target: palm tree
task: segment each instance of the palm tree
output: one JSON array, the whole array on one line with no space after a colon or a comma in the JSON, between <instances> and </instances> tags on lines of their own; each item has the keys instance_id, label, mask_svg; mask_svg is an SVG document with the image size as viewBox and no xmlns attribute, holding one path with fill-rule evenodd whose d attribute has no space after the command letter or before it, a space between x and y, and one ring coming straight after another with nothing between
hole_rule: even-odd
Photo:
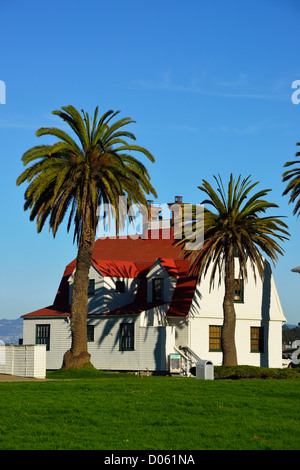
<instances>
[{"instance_id":1,"label":"palm tree","mask_svg":"<svg viewBox=\"0 0 300 470\"><path fill-rule=\"evenodd\" d=\"M119 112L108 111L98 119L98 106L92 119L82 109L82 115L71 105L52 112L59 117L74 131L76 140L63 130L55 127L49 128L41 128L36 132L37 136L53 136L59 140L53 144L36 146L25 152L22 158L24 166L31 164L17 179L17 186L26 181L30 183L25 192L25 201L24 210L30 209L30 220L36 219L37 231L41 231L47 219L49 219L49 228L55 237L58 228L65 216L69 211L67 231L74 222L74 239L77 243L78 249L71 307L70 319L72 338L71 349L64 354L63 368L78 367L90 361L90 355L87 350L87 322L88 276L92 258L98 219L98 207L104 203L114 208L119 223L118 196L126 196L129 204L146 204L146 194L152 194L157 197L156 193L150 182L150 177L146 168L132 153L144 154L152 163L154 158L149 151L140 146L128 143L128 139L135 140L135 136L124 127L134 122L128 117L112 122Z\"/></svg>"},{"instance_id":2,"label":"palm tree","mask_svg":"<svg viewBox=\"0 0 300 470\"><path fill-rule=\"evenodd\" d=\"M290 193L289 203L295 203L295 208L294 206L293 214L299 217L300 213L300 162L296 160L294 161L290 161L285 163L284 167L288 167L298 165L298 166L288 170L284 172L282 176L283 178L283 182L289 181L283 193L284 196ZM300 157L300 152L296 152L296 157ZM295 145L299 146L300 142Z\"/></svg>"},{"instance_id":3,"label":"palm tree","mask_svg":"<svg viewBox=\"0 0 300 470\"><path fill-rule=\"evenodd\" d=\"M284 254L276 239L282 241L288 237L287 226L279 217L261 216L267 209L279 206L262 199L271 190L262 190L248 198L249 193L258 183L253 183L247 178L242 181L240 175L236 183L231 175L226 194L220 176L214 177L217 183L217 192L207 181L203 180L203 185L198 188L209 197L202 202L205 208L204 213L204 222L194 222L195 240L201 240L199 230L204 230L203 244L192 250L186 250L185 246L188 241L185 237L176 244L181 247L185 258L190 259L190 274L197 276L199 283L211 268L209 287L211 291L218 273L218 285L224 278L225 290L223 302L223 317L222 337L223 365L237 365L237 356L235 342L235 331L236 317L234 305L235 289L235 278L247 280L247 266L251 266L256 281L256 270L262 279L264 275L264 258L261 253L265 253L272 261L274 265L278 258L276 254ZM209 211L204 204L211 205L216 212ZM235 272L235 258L238 264L238 273Z\"/></svg>"}]
</instances>

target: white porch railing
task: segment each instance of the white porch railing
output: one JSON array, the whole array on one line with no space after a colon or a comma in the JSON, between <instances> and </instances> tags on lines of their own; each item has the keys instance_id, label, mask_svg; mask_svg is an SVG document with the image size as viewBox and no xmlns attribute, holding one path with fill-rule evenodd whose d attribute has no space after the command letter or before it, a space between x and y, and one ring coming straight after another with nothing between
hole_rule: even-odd
<instances>
[{"instance_id":1,"label":"white porch railing","mask_svg":"<svg viewBox=\"0 0 300 470\"><path fill-rule=\"evenodd\" d=\"M191 368L196 366L196 363L201 360L199 357L189 346L185 345L180 345L179 348L178 348L174 346L175 351L180 354L182 359L182 375L189 377L193 376L193 375L190 371Z\"/></svg>"}]
</instances>

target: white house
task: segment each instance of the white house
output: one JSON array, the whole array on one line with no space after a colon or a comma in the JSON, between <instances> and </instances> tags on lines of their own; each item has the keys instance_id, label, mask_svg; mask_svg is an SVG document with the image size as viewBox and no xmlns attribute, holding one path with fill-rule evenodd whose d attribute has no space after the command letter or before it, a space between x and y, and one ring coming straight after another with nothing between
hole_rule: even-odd
<instances>
[{"instance_id":1,"label":"white house","mask_svg":"<svg viewBox=\"0 0 300 470\"><path fill-rule=\"evenodd\" d=\"M103 370L149 371L155 373L168 372L170 355L178 355L183 374L189 374L190 367L200 358L211 361L215 366L223 363L220 339L223 320L223 303L224 286L216 287L209 293L209 275L198 285L194 277L188 275L189 262L180 255L180 249L175 246L172 230L160 228L154 230L150 227L143 237L119 237L96 240L89 276L90 280L88 308L88 350L91 355L91 362L97 368ZM286 320L283 313L270 265L265 261L265 277L263 282L257 277L256 284L249 268L249 277L246 283L236 281L236 345L239 364L272 367L282 367L282 325ZM47 344L47 369L61 368L64 353L71 346L70 315L70 306L76 259L66 266L53 305L23 315L23 344ZM165 229L171 233L171 238L166 237Z\"/></svg>"}]
</instances>

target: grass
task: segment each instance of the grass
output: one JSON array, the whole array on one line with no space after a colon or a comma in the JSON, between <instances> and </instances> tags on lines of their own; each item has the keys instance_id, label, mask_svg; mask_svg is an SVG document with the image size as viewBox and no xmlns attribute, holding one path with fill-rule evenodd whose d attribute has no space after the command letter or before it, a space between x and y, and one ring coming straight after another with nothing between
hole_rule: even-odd
<instances>
[{"instance_id":1,"label":"grass","mask_svg":"<svg viewBox=\"0 0 300 470\"><path fill-rule=\"evenodd\" d=\"M192 450L196 449L233 450L273 449L278 450L300 450L299 432L300 390L300 381L294 378L283 380L197 380L193 378L153 377L143 377L127 374L116 374L89 369L84 371L56 371L47 375L53 379L42 382L2 382L0 388L0 449L37 450L103 450ZM292 370L295 378L300 376L296 370Z\"/></svg>"},{"instance_id":2,"label":"grass","mask_svg":"<svg viewBox=\"0 0 300 470\"><path fill-rule=\"evenodd\" d=\"M286 369L269 368L250 366L214 366L214 379L221 379L285 379L289 378L293 379L300 378L300 367L296 367L292 369L284 368ZM98 370L92 366L86 366L88 367L66 370L60 369L51 371L47 371L47 378L56 379L96 379L113 377L117 374L107 371L102 371ZM128 373L118 373L117 377L128 377Z\"/></svg>"}]
</instances>

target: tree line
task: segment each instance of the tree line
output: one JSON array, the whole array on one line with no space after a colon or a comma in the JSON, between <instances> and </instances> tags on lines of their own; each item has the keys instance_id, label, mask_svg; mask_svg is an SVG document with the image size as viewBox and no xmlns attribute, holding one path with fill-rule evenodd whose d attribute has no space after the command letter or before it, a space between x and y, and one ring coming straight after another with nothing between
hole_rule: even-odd
<instances>
[{"instance_id":1,"label":"tree line","mask_svg":"<svg viewBox=\"0 0 300 470\"><path fill-rule=\"evenodd\" d=\"M300 340L300 326L296 326L295 328L289 328L288 326L284 325L283 324L282 333L282 342L285 343L291 343L296 340Z\"/></svg>"}]
</instances>

